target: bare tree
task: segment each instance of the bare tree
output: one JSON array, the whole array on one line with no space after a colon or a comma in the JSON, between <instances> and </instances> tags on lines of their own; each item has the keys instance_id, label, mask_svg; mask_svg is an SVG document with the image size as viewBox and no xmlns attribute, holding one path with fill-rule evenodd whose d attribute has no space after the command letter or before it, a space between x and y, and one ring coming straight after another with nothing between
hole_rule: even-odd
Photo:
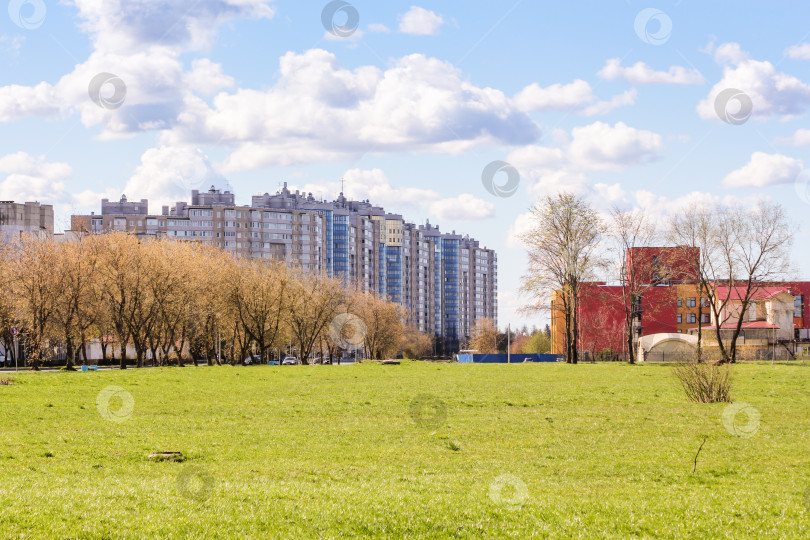
<instances>
[{"instance_id":1,"label":"bare tree","mask_svg":"<svg viewBox=\"0 0 810 540\"><path fill-rule=\"evenodd\" d=\"M40 362L48 356L45 351L49 336L48 332L53 321L56 298L55 289L55 282L51 277L56 261L55 244L49 239L43 239L32 236L23 236L17 248L13 250L14 256L11 270L14 276L15 303L17 316L23 325L28 360L34 370L38 370Z\"/></svg>"},{"instance_id":2,"label":"bare tree","mask_svg":"<svg viewBox=\"0 0 810 540\"><path fill-rule=\"evenodd\" d=\"M13 254L10 243L0 241L0 339L2 342L6 358L6 362L16 361L17 352L14 347L14 337L11 333L11 327L18 323L14 306L13 281L13 273L12 268Z\"/></svg>"},{"instance_id":3,"label":"bare tree","mask_svg":"<svg viewBox=\"0 0 810 540\"><path fill-rule=\"evenodd\" d=\"M372 293L359 293L352 308L365 324L365 334L364 339L365 349L368 356L375 359L384 359L398 352L402 346L404 325L407 315L402 307Z\"/></svg>"},{"instance_id":4,"label":"bare tree","mask_svg":"<svg viewBox=\"0 0 810 540\"><path fill-rule=\"evenodd\" d=\"M546 196L531 210L532 228L520 237L527 246L529 262L528 273L524 276L522 289L534 299L536 303L529 309L544 309L551 297L552 318L557 311L563 318L565 341L565 361L571 363L578 363L578 314L577 305L582 286L603 263L598 251L605 228L597 212L581 198L568 193L562 193L555 196Z\"/></svg>"},{"instance_id":5,"label":"bare tree","mask_svg":"<svg viewBox=\"0 0 810 540\"><path fill-rule=\"evenodd\" d=\"M704 298L708 299L712 297L713 288L710 276L713 274L711 261L717 258L717 246L714 240L715 212L709 206L691 206L671 216L667 236L670 243L676 246L674 250L677 258L685 264L684 270L686 275L677 276L688 281L694 281L696 286L698 314L698 326L697 363L703 362L703 316Z\"/></svg>"},{"instance_id":6,"label":"bare tree","mask_svg":"<svg viewBox=\"0 0 810 540\"><path fill-rule=\"evenodd\" d=\"M641 306L644 295L651 287L671 281L672 271L667 261L645 249L653 246L658 238L655 222L650 216L640 210L623 211L614 206L611 211L610 231L618 249L621 265L619 269L624 313L624 330L629 363L635 363L636 341L640 336Z\"/></svg>"},{"instance_id":7,"label":"bare tree","mask_svg":"<svg viewBox=\"0 0 810 540\"><path fill-rule=\"evenodd\" d=\"M404 334L403 357L413 359L420 359L431 354L433 347L433 342L432 337L419 331L417 327L411 325L406 328Z\"/></svg>"},{"instance_id":8,"label":"bare tree","mask_svg":"<svg viewBox=\"0 0 810 540\"><path fill-rule=\"evenodd\" d=\"M116 335L120 353L120 369L127 369L127 347L131 340L137 339L142 346L143 334L136 339L132 333L141 331L144 319L140 314L149 309L150 302L144 296L148 294L146 283L147 262L141 255L138 238L121 233L113 233L102 236L105 246L99 272L102 294L102 301L105 305L111 325ZM137 366L140 367L143 358L142 353L137 353Z\"/></svg>"},{"instance_id":9,"label":"bare tree","mask_svg":"<svg viewBox=\"0 0 810 540\"><path fill-rule=\"evenodd\" d=\"M744 315L763 283L783 279L790 271L790 250L792 245L793 233L789 222L781 205L769 202L761 202L751 208L739 205L715 207L683 212L672 219L671 234L676 238L693 241L692 247L700 247L701 253L697 265L700 286L709 302L713 317L716 337L720 355L719 364L734 363L737 357L737 341L742 329ZM732 317L736 318L730 340L724 341L721 329ZM739 312L731 309L731 302L739 302Z\"/></svg>"},{"instance_id":10,"label":"bare tree","mask_svg":"<svg viewBox=\"0 0 810 540\"><path fill-rule=\"evenodd\" d=\"M86 237L81 239L57 245L54 260L54 266L46 279L53 280L55 299L53 309L53 318L54 324L66 348L66 360L65 369L70 370L75 368L77 352L83 348L87 331L94 323L97 301L96 270L99 264L100 254L96 247L99 237Z\"/></svg>"},{"instance_id":11,"label":"bare tree","mask_svg":"<svg viewBox=\"0 0 810 540\"><path fill-rule=\"evenodd\" d=\"M327 332L340 307L345 304L347 291L342 282L331 278L323 273L306 272L299 270L292 275L290 283L288 314L288 324L291 335L298 345L302 364L307 364L311 355L320 336Z\"/></svg>"},{"instance_id":12,"label":"bare tree","mask_svg":"<svg viewBox=\"0 0 810 540\"><path fill-rule=\"evenodd\" d=\"M469 348L483 354L494 354L498 352L497 342L498 336L498 330L491 318L483 318L475 321L472 331L472 335L469 344Z\"/></svg>"},{"instance_id":13,"label":"bare tree","mask_svg":"<svg viewBox=\"0 0 810 540\"><path fill-rule=\"evenodd\" d=\"M288 270L284 264L279 262L270 263L257 260L239 261L228 301L234 314L234 325L232 333L235 349L235 357L242 361L249 348L250 342L255 342L263 358L284 331L283 325L289 308L289 283Z\"/></svg>"}]
</instances>

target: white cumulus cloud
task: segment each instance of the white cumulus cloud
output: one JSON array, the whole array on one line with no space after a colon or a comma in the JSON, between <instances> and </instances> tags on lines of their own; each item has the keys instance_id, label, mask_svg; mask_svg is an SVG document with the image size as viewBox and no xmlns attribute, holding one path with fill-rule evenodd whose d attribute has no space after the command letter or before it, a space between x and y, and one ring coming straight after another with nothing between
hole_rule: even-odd
<instances>
[{"instance_id":1,"label":"white cumulus cloud","mask_svg":"<svg viewBox=\"0 0 810 540\"><path fill-rule=\"evenodd\" d=\"M449 221L466 221L483 219L493 217L495 208L493 204L470 194L463 193L453 197L444 197L435 190L404 186L399 188L393 185L383 170L379 168L369 169L354 168L347 171L342 175L342 183L338 181L306 183L300 186L289 186L293 190L298 189L306 193L311 193L317 198L331 199L342 190L347 198L355 200L368 200L391 211L403 208L427 208L431 218Z\"/></svg>"},{"instance_id":2,"label":"white cumulus cloud","mask_svg":"<svg viewBox=\"0 0 810 540\"><path fill-rule=\"evenodd\" d=\"M525 144L538 138L539 130L535 123L499 90L474 86L463 79L459 70L446 62L415 53L401 58L385 71L373 66L361 66L351 70L341 67L334 54L316 48L300 54L291 52L281 57L278 83L266 90L239 89L234 93L219 93L210 105L202 100L187 101L185 110L174 127L163 134L163 142L174 145L228 144L236 148L226 162L225 171L245 170L272 164L292 164L343 156L358 156L368 152L409 151L458 153L480 145L494 143Z\"/></svg>"},{"instance_id":3,"label":"white cumulus cloud","mask_svg":"<svg viewBox=\"0 0 810 540\"><path fill-rule=\"evenodd\" d=\"M592 183L587 173L593 171L604 171L619 172L630 166L641 164L657 159L663 150L663 141L660 135L650 131L637 129L620 122L612 126L601 122L596 122L589 125L573 128L570 135L558 133L556 138L561 147L529 145L516 149L507 156L507 161L516 167L527 184L528 192L535 198L557 193L566 192L587 197L599 208L606 208L613 204L625 201L627 196L620 184Z\"/></svg>"},{"instance_id":4,"label":"white cumulus cloud","mask_svg":"<svg viewBox=\"0 0 810 540\"><path fill-rule=\"evenodd\" d=\"M542 87L537 83L533 83L521 90L514 98L514 102L520 109L528 112L547 111L568 111L577 112L589 116L606 113L618 107L634 104L637 96L635 88L613 97L610 101L599 101L589 83L581 79L577 79L567 84L556 83L546 87Z\"/></svg>"},{"instance_id":5,"label":"white cumulus cloud","mask_svg":"<svg viewBox=\"0 0 810 540\"><path fill-rule=\"evenodd\" d=\"M801 128L796 130L793 135L789 137L785 137L777 138L775 142L782 144L788 144L794 146L805 146L810 145L810 129L805 129Z\"/></svg>"},{"instance_id":6,"label":"white cumulus cloud","mask_svg":"<svg viewBox=\"0 0 810 540\"><path fill-rule=\"evenodd\" d=\"M802 60L810 60L810 43L801 43L803 44L795 45L790 47L785 51L787 56L793 59Z\"/></svg>"},{"instance_id":7,"label":"white cumulus cloud","mask_svg":"<svg viewBox=\"0 0 810 540\"><path fill-rule=\"evenodd\" d=\"M572 129L572 139L568 150L569 160L576 168L592 170L605 170L618 171L627 166L646 162L656 159L663 148L663 143L661 135L647 130L636 129L622 122L617 122L614 126L601 122L596 122L589 125Z\"/></svg>"},{"instance_id":8,"label":"white cumulus cloud","mask_svg":"<svg viewBox=\"0 0 810 540\"><path fill-rule=\"evenodd\" d=\"M657 71L641 61L626 67L622 66L619 57L608 60L603 68L598 72L598 76L607 80L624 79L633 84L671 84L680 85L703 84L705 80L701 73L696 69L688 69L682 66L672 66L666 71Z\"/></svg>"},{"instance_id":9,"label":"white cumulus cloud","mask_svg":"<svg viewBox=\"0 0 810 540\"><path fill-rule=\"evenodd\" d=\"M747 164L727 175L723 181L725 187L763 187L794 182L803 170L803 164L801 160L778 154L769 154L761 152L754 152Z\"/></svg>"},{"instance_id":10,"label":"white cumulus cloud","mask_svg":"<svg viewBox=\"0 0 810 540\"><path fill-rule=\"evenodd\" d=\"M494 204L476 197L470 194L462 194L452 198L443 199L430 204L429 209L430 213L440 219L450 221L459 221L478 220L488 218L494 216L495 210Z\"/></svg>"},{"instance_id":11,"label":"white cumulus cloud","mask_svg":"<svg viewBox=\"0 0 810 540\"><path fill-rule=\"evenodd\" d=\"M185 201L189 199L190 190L205 191L213 185L218 188L227 188L227 180L218 172L205 154L199 149L163 146L158 148L151 148L142 155L140 164L125 185L124 192L132 199L148 199L150 203L150 212L159 214L161 205L170 205L177 201Z\"/></svg>"},{"instance_id":12,"label":"white cumulus cloud","mask_svg":"<svg viewBox=\"0 0 810 540\"><path fill-rule=\"evenodd\" d=\"M401 33L416 35L438 35L440 28L444 23L443 17L432 11L416 6L411 6L409 10L400 16L399 29Z\"/></svg>"},{"instance_id":13,"label":"white cumulus cloud","mask_svg":"<svg viewBox=\"0 0 810 540\"><path fill-rule=\"evenodd\" d=\"M55 229L61 230L69 227L69 216L74 209L95 206L102 196L110 196L113 190L103 193L99 193L88 190L77 192L69 187L73 174L73 169L69 164L62 162L48 162L44 156L32 156L24 151L0 157L0 200L8 200L20 203L34 201L54 205Z\"/></svg>"},{"instance_id":14,"label":"white cumulus cloud","mask_svg":"<svg viewBox=\"0 0 810 540\"><path fill-rule=\"evenodd\" d=\"M239 18L272 18L275 10L270 6L271 0L197 0L192 6L185 0L96 0L73 0L83 21L82 28L94 36L97 51L115 51L140 50L146 47L157 46L179 49L202 49L210 46L220 25L229 20Z\"/></svg>"},{"instance_id":15,"label":"white cumulus cloud","mask_svg":"<svg viewBox=\"0 0 810 540\"><path fill-rule=\"evenodd\" d=\"M739 64L749 59L749 56L747 52L743 50L739 44L734 42L720 44L714 52L714 60L719 64Z\"/></svg>"},{"instance_id":16,"label":"white cumulus cloud","mask_svg":"<svg viewBox=\"0 0 810 540\"><path fill-rule=\"evenodd\" d=\"M779 72L771 62L750 59L747 54L740 50L737 43L720 45L714 54L717 61L725 64L722 79L712 87L707 97L699 102L696 110L703 119L718 119L715 107L715 102L719 94L726 89L738 89L750 97L753 107L752 115L761 117L778 116L787 119L800 115L810 106L810 86L798 78L783 72Z\"/></svg>"}]
</instances>

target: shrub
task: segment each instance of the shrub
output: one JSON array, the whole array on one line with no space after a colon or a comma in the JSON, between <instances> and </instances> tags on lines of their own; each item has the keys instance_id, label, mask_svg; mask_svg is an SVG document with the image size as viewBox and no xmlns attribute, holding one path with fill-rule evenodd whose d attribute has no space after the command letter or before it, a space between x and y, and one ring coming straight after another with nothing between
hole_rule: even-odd
<instances>
[{"instance_id":1,"label":"shrub","mask_svg":"<svg viewBox=\"0 0 810 540\"><path fill-rule=\"evenodd\" d=\"M522 353L541 354L550 353L551 344L550 339L543 331L538 331L531 335L522 348Z\"/></svg>"},{"instance_id":2,"label":"shrub","mask_svg":"<svg viewBox=\"0 0 810 540\"><path fill-rule=\"evenodd\" d=\"M619 355L610 348L604 348L598 355L598 360L601 362L616 362L620 360Z\"/></svg>"},{"instance_id":3,"label":"shrub","mask_svg":"<svg viewBox=\"0 0 810 540\"><path fill-rule=\"evenodd\" d=\"M685 391L687 396L691 401L701 403L730 402L731 379L730 374L730 365L717 365L713 363L699 363L695 361L685 363L677 365L674 369L676 375Z\"/></svg>"}]
</instances>

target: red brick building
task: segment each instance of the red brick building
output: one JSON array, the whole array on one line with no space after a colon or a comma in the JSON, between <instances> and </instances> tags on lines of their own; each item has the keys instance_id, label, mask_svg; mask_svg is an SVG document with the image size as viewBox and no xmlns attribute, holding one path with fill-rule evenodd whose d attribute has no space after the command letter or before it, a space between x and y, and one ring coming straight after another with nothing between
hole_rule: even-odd
<instances>
[{"instance_id":1,"label":"red brick building","mask_svg":"<svg viewBox=\"0 0 810 540\"><path fill-rule=\"evenodd\" d=\"M705 327L711 323L707 301L703 299L703 308L699 309L700 295L696 285L695 261L699 260L699 248L679 247L650 247L627 250L624 272L628 286L633 278L636 284L633 289L642 293L641 300L635 309L636 315L635 331L638 337L663 333L687 333L701 324ZM619 285L608 285L603 282L584 283L578 302L579 336L579 351L593 356L607 350L623 355L627 353L627 333L625 318L626 289ZM810 282L783 282L779 283L761 283L760 286L776 286L787 289L794 298L794 318L795 338L810 345L810 310L807 305L810 300ZM552 354L563 354L565 347L564 319L555 294L552 300L551 330L552 334Z\"/></svg>"}]
</instances>

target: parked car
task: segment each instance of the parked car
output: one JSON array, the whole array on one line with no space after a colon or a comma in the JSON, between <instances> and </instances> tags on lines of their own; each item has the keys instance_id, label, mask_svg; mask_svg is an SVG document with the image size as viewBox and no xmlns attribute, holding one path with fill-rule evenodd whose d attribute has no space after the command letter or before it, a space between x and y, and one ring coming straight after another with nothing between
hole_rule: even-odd
<instances>
[{"instance_id":1,"label":"parked car","mask_svg":"<svg viewBox=\"0 0 810 540\"><path fill-rule=\"evenodd\" d=\"M260 364L261 362L261 357L258 355L250 355L244 359L244 363L247 365L256 364Z\"/></svg>"},{"instance_id":2,"label":"parked car","mask_svg":"<svg viewBox=\"0 0 810 540\"><path fill-rule=\"evenodd\" d=\"M294 357L285 357L282 362L282 365L298 365L299 363L298 359Z\"/></svg>"},{"instance_id":3,"label":"parked car","mask_svg":"<svg viewBox=\"0 0 810 540\"><path fill-rule=\"evenodd\" d=\"M0 355L0 365L5 366L6 358L6 356L1 354Z\"/></svg>"},{"instance_id":4,"label":"parked car","mask_svg":"<svg viewBox=\"0 0 810 540\"><path fill-rule=\"evenodd\" d=\"M268 365L272 366L276 366L280 365L280 362L277 360L269 360L268 363Z\"/></svg>"}]
</instances>

